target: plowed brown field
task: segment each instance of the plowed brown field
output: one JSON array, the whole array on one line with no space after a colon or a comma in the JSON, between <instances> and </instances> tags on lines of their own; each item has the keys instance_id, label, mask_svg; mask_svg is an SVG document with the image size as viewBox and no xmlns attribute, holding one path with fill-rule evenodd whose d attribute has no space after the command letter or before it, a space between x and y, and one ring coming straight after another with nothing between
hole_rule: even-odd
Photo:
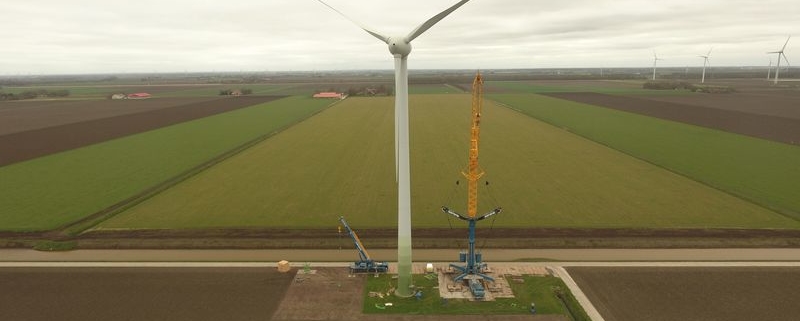
<instances>
[{"instance_id":1,"label":"plowed brown field","mask_svg":"<svg viewBox=\"0 0 800 321\"><path fill-rule=\"evenodd\" d=\"M0 320L233 320L268 320L276 310L293 278L294 273L279 273L273 268L54 268L2 268L0 272Z\"/></svg>"},{"instance_id":2,"label":"plowed brown field","mask_svg":"<svg viewBox=\"0 0 800 321\"><path fill-rule=\"evenodd\" d=\"M18 102L11 108L0 104L0 126L7 134L0 136L0 166L6 165L101 142L225 112L281 98L280 96L248 96L211 99L160 99L113 101L83 101L77 106L57 104L26 105ZM22 109L16 105L29 106ZM68 108L70 112L65 112L63 108Z\"/></svg>"},{"instance_id":3,"label":"plowed brown field","mask_svg":"<svg viewBox=\"0 0 800 321\"><path fill-rule=\"evenodd\" d=\"M748 320L796 320L800 312L800 305L796 304L797 291L800 287L800 269L789 267L570 267L566 269L606 321L674 320L697 321L723 320L727 321Z\"/></svg>"},{"instance_id":4,"label":"plowed brown field","mask_svg":"<svg viewBox=\"0 0 800 321\"><path fill-rule=\"evenodd\" d=\"M683 103L664 101L646 98L601 94L599 93L578 92L574 93L551 93L546 95L554 97L629 112L715 129L790 144L800 144L800 118L794 118L798 113L791 110L780 111L776 109L772 109L772 114L778 113L782 116L742 111L753 109L743 105L748 103L741 100L739 108L715 108L686 104L691 99L701 99L712 100L701 95L685 98ZM781 96L766 96L763 105L770 105L769 99L786 100ZM726 97L727 105L736 104ZM720 106L724 106L725 102L719 102ZM710 100L703 104L711 104ZM702 103L695 100L695 104Z\"/></svg>"}]
</instances>

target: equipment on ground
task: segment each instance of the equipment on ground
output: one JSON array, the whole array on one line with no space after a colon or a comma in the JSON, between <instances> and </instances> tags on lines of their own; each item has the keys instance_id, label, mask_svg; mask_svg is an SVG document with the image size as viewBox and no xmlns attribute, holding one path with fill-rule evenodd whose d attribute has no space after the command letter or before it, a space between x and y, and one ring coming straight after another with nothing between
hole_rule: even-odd
<instances>
[{"instance_id":1,"label":"equipment on ground","mask_svg":"<svg viewBox=\"0 0 800 321\"><path fill-rule=\"evenodd\" d=\"M494 279L484 274L487 267L482 261L482 255L475 252L475 230L476 222L485 219L501 212L502 208L497 208L481 216L477 216L478 194L478 180L485 173L479 169L478 160L478 154L480 127L480 119L482 107L482 90L483 80L479 72L473 81L472 94L472 120L469 159L467 171L462 172L468 182L467 216L462 215L445 206L441 207L444 212L467 222L469 227L469 247L467 252L463 251L459 253L460 262L465 262L465 266L450 264L454 269L458 269L461 273L452 279L457 282L467 280L469 288L475 299L482 300L486 294L482 280L494 281Z\"/></svg>"},{"instance_id":2,"label":"equipment on ground","mask_svg":"<svg viewBox=\"0 0 800 321\"><path fill-rule=\"evenodd\" d=\"M385 262L374 262L369 255L355 232L349 226L343 216L340 216L339 220L349 234L354 243L359 255L359 261L355 261L350 267L350 273L384 273L388 271L388 264Z\"/></svg>"}]
</instances>

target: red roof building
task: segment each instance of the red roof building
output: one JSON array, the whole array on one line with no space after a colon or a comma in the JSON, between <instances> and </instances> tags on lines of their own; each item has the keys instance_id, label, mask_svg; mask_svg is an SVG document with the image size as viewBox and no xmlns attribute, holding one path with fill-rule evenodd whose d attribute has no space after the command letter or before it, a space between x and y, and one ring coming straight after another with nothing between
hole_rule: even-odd
<instances>
[{"instance_id":1,"label":"red roof building","mask_svg":"<svg viewBox=\"0 0 800 321\"><path fill-rule=\"evenodd\" d=\"M144 99L151 98L151 94L147 93L131 93L133 94L128 94L127 97L129 99Z\"/></svg>"},{"instance_id":2,"label":"red roof building","mask_svg":"<svg viewBox=\"0 0 800 321\"><path fill-rule=\"evenodd\" d=\"M321 92L316 94L315 95L314 93L313 98L329 98L344 99L345 97L343 93L329 92Z\"/></svg>"}]
</instances>

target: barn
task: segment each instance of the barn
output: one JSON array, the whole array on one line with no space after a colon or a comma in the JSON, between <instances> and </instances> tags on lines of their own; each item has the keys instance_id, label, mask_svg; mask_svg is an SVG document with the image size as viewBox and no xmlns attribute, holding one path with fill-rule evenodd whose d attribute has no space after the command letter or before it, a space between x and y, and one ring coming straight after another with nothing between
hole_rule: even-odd
<instances>
[{"instance_id":1,"label":"barn","mask_svg":"<svg viewBox=\"0 0 800 321\"><path fill-rule=\"evenodd\" d=\"M129 94L127 95L127 99L147 99L152 97L151 94L141 92L143 93L135 93Z\"/></svg>"},{"instance_id":2,"label":"barn","mask_svg":"<svg viewBox=\"0 0 800 321\"><path fill-rule=\"evenodd\" d=\"M321 92L316 94L315 95L314 93L313 98L328 98L343 99L346 97L343 93L331 92Z\"/></svg>"}]
</instances>

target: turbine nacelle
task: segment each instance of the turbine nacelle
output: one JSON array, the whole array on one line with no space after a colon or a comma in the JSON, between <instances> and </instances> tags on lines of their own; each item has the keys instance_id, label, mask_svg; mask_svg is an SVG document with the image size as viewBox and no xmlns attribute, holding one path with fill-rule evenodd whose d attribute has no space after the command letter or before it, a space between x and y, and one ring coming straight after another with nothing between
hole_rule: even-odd
<instances>
[{"instance_id":1,"label":"turbine nacelle","mask_svg":"<svg viewBox=\"0 0 800 321\"><path fill-rule=\"evenodd\" d=\"M407 57L410 53L412 48L410 43L405 36L395 36L393 37L388 37L386 41L387 42L390 53L396 56L399 55L402 57Z\"/></svg>"}]
</instances>

